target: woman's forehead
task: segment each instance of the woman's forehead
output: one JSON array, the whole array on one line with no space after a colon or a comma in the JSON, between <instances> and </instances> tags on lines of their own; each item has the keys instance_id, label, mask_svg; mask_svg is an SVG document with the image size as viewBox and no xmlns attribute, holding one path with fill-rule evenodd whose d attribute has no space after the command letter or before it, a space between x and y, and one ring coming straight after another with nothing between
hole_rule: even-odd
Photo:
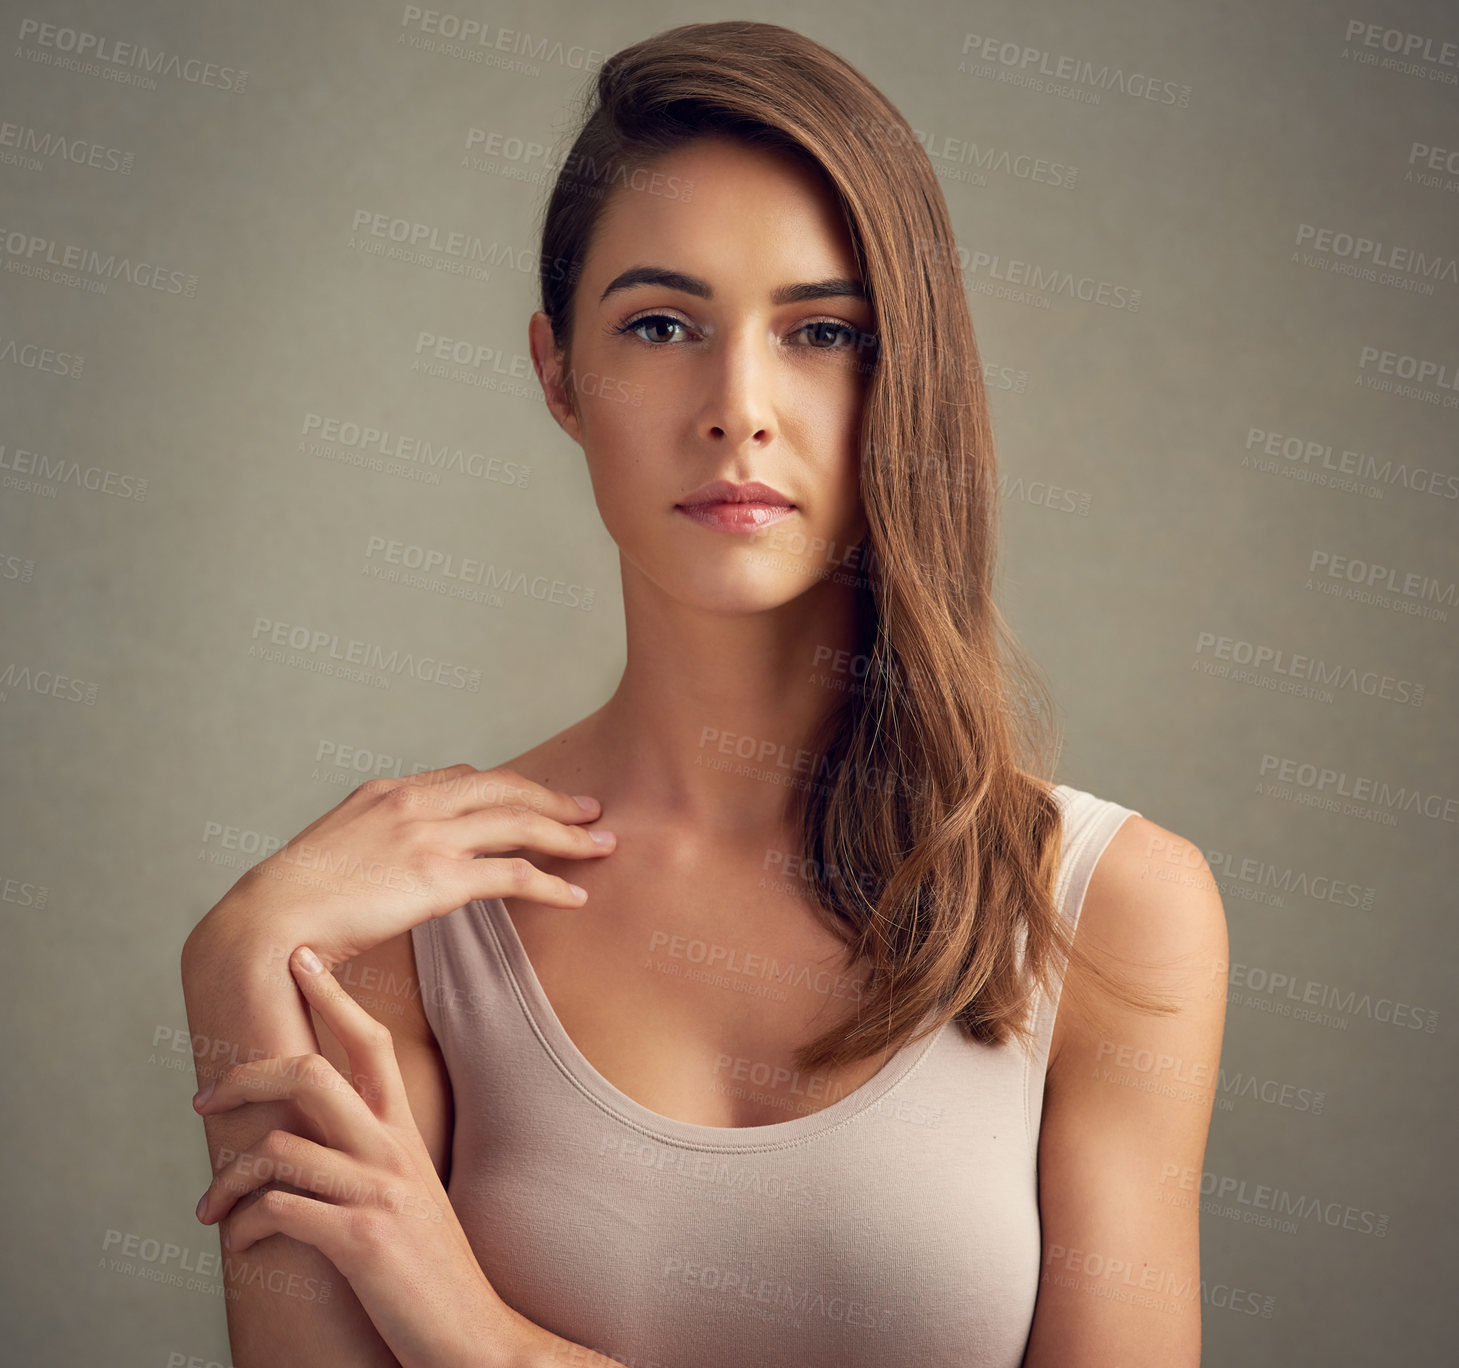
<instances>
[{"instance_id":1,"label":"woman's forehead","mask_svg":"<svg viewBox=\"0 0 1459 1368\"><path fill-rule=\"evenodd\" d=\"M718 141L715 147L693 144L667 154L615 189L595 229L584 276L595 304L610 281L632 266L649 265L683 273L719 289L750 278L765 283L766 291L781 285L859 276L849 233L829 182L776 150Z\"/></svg>"}]
</instances>

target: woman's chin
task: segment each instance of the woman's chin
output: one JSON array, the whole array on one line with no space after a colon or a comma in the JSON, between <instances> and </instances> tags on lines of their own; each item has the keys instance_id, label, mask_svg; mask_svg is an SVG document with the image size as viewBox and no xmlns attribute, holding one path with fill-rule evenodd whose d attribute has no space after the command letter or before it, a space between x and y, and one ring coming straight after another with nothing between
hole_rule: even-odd
<instances>
[{"instance_id":1,"label":"woman's chin","mask_svg":"<svg viewBox=\"0 0 1459 1368\"><path fill-rule=\"evenodd\" d=\"M690 567L679 559L667 574L649 576L665 594L685 607L708 613L735 615L773 611L792 601L814 586L816 581L804 567L785 565L776 566L756 565L743 558L733 558L740 562Z\"/></svg>"}]
</instances>

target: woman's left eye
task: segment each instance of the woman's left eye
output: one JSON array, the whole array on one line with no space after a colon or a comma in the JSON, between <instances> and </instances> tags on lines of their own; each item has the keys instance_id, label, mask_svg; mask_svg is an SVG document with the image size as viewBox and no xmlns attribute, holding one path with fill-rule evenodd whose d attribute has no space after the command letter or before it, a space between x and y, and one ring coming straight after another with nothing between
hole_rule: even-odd
<instances>
[{"instance_id":1,"label":"woman's left eye","mask_svg":"<svg viewBox=\"0 0 1459 1368\"><path fill-rule=\"evenodd\" d=\"M823 331L818 334L822 341L829 341L832 345L826 347L813 342L813 349L831 350L836 348L834 344L838 336L844 339L843 345L855 345L860 337L860 332L848 325L830 320L815 320L803 325L799 331L808 332L812 330L830 330L829 336Z\"/></svg>"}]
</instances>

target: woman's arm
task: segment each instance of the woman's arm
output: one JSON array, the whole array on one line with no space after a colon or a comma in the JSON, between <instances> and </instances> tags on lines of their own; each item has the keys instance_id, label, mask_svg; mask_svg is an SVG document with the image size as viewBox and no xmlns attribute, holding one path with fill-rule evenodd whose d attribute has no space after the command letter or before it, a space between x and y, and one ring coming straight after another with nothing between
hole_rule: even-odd
<instances>
[{"instance_id":1,"label":"woman's arm","mask_svg":"<svg viewBox=\"0 0 1459 1368\"><path fill-rule=\"evenodd\" d=\"M223 1252L226 1311L233 1361L238 1368L304 1368L308 1365L358 1364L363 1368L400 1368L345 1279L319 1249L279 1235L262 1241L236 1257ZM191 933L182 953L182 983L200 1088L231 1065L261 1058L307 1054L321 1049L308 1010L289 975L286 959L294 947L278 945L248 927L245 918L229 919L220 904ZM289 1129L320 1138L302 1126L291 1102L268 1101L202 1119L214 1174L238 1154L250 1150L272 1129ZM441 1120L426 1113L422 1134Z\"/></svg>"},{"instance_id":2,"label":"woman's arm","mask_svg":"<svg viewBox=\"0 0 1459 1368\"><path fill-rule=\"evenodd\" d=\"M327 1257L311 1245L282 1235L264 1238L231 1260L244 1296L229 1301L230 1336L236 1364L399 1365L350 1286ZM257 1039L283 1042L279 1049L252 1045L209 1066L207 1046L192 1026L200 1078L246 1058L318 1052L346 1078L352 1078L348 1053L326 1020L302 1002L286 960L294 946L267 947L257 935L223 935L216 927L187 947L190 1023L194 1000L218 1002L203 986L212 981L233 984L236 1006L221 1005L219 1014L264 1023ZM421 1138L443 1186L448 1179L453 1104L449 1076L421 1004L412 938L407 931L336 968L337 981L364 1013L390 1028L394 1057ZM439 1348L428 1360L429 1368L535 1367L542 1364L605 1366L613 1361L537 1326L493 1297L486 1307L463 1305L455 1324L443 1328ZM215 1171L235 1153L249 1151L270 1128L287 1129L316 1138L288 1102L257 1102L204 1118ZM308 1289L306 1279L323 1277L332 1284L327 1300L314 1296L280 1314L276 1309L279 1289ZM234 1124L238 1137L215 1140L214 1128ZM303 1191L284 1182L258 1188ZM262 964L269 970L261 975L239 971ZM312 1045L294 1049L306 1030Z\"/></svg>"},{"instance_id":3,"label":"woman's arm","mask_svg":"<svg viewBox=\"0 0 1459 1368\"><path fill-rule=\"evenodd\" d=\"M1228 947L1224 912L1214 879L1198 849L1143 817L1125 820L1094 868L1079 919L1078 938L1117 957L1121 969L1148 990L1181 1003L1176 1013L1157 1016L1100 1000L1089 1015L1073 1009L1074 970L1066 981L1059 1013L1066 1022L1059 1052L1047 1071L1038 1160L1043 1252L1040 1286L1023 1368L1199 1368L1201 1349L1199 1217L1201 1171L1217 1084L1225 1013Z\"/></svg>"},{"instance_id":4,"label":"woman's arm","mask_svg":"<svg viewBox=\"0 0 1459 1368\"><path fill-rule=\"evenodd\" d=\"M181 956L183 987L200 1089L232 1067L262 1060L310 1058L309 1073L327 1069L313 1020L290 973L289 958L299 944L312 944L333 965L363 961L394 941L397 956L409 955L413 982L410 928L476 898L511 893L570 908L582 902L568 882L539 870L528 855L538 851L575 858L602 857L614 849L585 829L601 808L526 780L509 769L481 770L465 762L400 780L368 780L274 854L250 870L189 934ZM397 1363L387 1343L358 1296L321 1249L301 1238L275 1238L276 1230L257 1240L258 1249L224 1255L225 1296L233 1345L240 1366L349 1363L386 1368ZM257 1176L261 1141L303 1154L327 1143L295 1099L276 1094L235 1111L221 1108L204 1122L215 1178L225 1166ZM428 1028L398 1039L401 1098L394 1121L408 1132L418 1182L439 1189L444 1155L446 1080ZM262 1196L268 1200L252 1217L297 1204L265 1190L248 1192L238 1204L244 1214ZM457 1276L482 1275L459 1245L448 1252ZM281 1181L266 1187L304 1198L301 1190ZM416 1256L433 1261L439 1250L419 1246ZM426 1133L434 1133L436 1148L422 1154ZM498 1353L483 1363L516 1361ZM437 1172L420 1173L428 1157Z\"/></svg>"}]
</instances>

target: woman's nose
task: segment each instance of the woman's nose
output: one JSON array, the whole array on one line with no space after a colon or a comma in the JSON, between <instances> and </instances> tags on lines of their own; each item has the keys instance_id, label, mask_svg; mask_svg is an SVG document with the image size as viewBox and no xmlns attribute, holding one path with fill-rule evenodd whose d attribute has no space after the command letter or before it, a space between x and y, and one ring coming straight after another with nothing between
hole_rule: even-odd
<instances>
[{"instance_id":1,"label":"woman's nose","mask_svg":"<svg viewBox=\"0 0 1459 1368\"><path fill-rule=\"evenodd\" d=\"M766 442L774 432L773 400L769 342L747 330L739 330L711 354L702 422L709 437L735 445L748 441Z\"/></svg>"}]
</instances>

